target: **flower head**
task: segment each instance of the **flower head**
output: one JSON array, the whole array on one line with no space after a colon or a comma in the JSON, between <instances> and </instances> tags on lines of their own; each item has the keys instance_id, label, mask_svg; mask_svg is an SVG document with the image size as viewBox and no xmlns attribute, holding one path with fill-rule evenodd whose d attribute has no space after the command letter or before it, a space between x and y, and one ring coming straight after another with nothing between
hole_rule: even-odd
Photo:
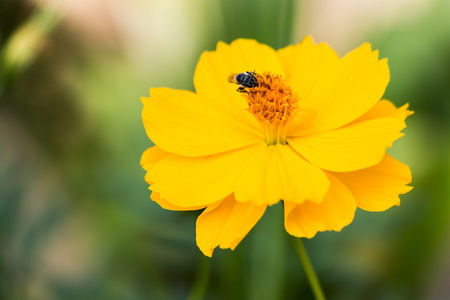
<instances>
[{"instance_id":1,"label":"flower head","mask_svg":"<svg viewBox=\"0 0 450 300\"><path fill-rule=\"evenodd\" d=\"M253 40L240 39L229 44L219 43L215 51L203 53L197 65L194 77L195 92L162 88L150 88L150 98L142 98L144 105L142 116L146 132L155 145L144 152L141 163L147 174L145 178L152 191L151 198L164 208L172 210L193 210L204 209L197 221L197 243L204 255L211 256L217 246L234 249L263 215L267 206L283 200L285 213L285 228L292 236L312 238L319 231L333 230L338 232L352 221L357 207L371 211L382 211L400 203L399 195L410 191L411 174L408 167L386 154L386 149L401 136L405 118L412 113L407 105L397 108L387 100L380 100L389 80L389 71L386 59L378 60L378 51L372 51L369 44L364 44L341 59L326 43L316 44L307 36L302 42L276 51Z\"/></svg>"}]
</instances>

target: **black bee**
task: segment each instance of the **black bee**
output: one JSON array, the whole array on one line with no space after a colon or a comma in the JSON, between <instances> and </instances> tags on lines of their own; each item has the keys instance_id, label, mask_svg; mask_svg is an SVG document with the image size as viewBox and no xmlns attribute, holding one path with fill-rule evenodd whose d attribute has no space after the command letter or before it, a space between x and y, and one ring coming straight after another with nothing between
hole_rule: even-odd
<instances>
[{"instance_id":1,"label":"black bee","mask_svg":"<svg viewBox=\"0 0 450 300\"><path fill-rule=\"evenodd\" d=\"M236 90L239 92L247 92L246 88L251 88L258 87L259 85L256 77L258 73L254 72L252 72L246 71L248 72L231 74L228 78L229 83L234 83L239 85L239 88Z\"/></svg>"}]
</instances>

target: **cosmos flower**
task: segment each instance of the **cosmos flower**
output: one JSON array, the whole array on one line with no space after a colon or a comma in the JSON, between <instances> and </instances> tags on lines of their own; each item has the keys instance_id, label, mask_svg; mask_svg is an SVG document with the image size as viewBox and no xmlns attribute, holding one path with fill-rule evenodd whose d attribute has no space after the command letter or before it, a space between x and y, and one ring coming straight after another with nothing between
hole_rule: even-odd
<instances>
[{"instance_id":1,"label":"cosmos flower","mask_svg":"<svg viewBox=\"0 0 450 300\"><path fill-rule=\"evenodd\" d=\"M408 167L385 153L401 135L405 118L412 113L407 104L397 109L389 100L381 100L389 80L389 71L386 59L378 60L378 51L372 51L370 44L364 44L341 58L325 43L316 44L307 36L302 42L276 51L253 40L239 39L228 45L219 41L216 51L202 53L196 68L194 78L195 92L165 88L150 88L150 98L141 98L144 105L142 116L146 132L155 145L144 152L140 163L147 172L145 179L150 184L151 198L165 209L182 211L204 209L196 222L196 238L198 247L206 256L211 256L216 247L234 249L264 214L266 207L284 201L285 228L292 236L312 238L317 232L331 230L338 231L352 222L357 207L370 211L383 211L400 203L399 195L410 191L411 174Z\"/></svg>"}]
</instances>

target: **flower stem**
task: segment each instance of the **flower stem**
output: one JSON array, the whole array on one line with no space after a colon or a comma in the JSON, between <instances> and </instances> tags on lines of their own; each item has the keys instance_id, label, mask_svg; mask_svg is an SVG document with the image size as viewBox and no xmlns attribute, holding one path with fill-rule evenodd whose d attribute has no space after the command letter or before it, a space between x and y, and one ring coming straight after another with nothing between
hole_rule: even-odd
<instances>
[{"instance_id":1,"label":"flower stem","mask_svg":"<svg viewBox=\"0 0 450 300\"><path fill-rule=\"evenodd\" d=\"M311 263L309 259L301 238L292 237L293 242L296 253L298 258L307 277L316 300L325 300L325 297L317 277Z\"/></svg>"},{"instance_id":2,"label":"flower stem","mask_svg":"<svg viewBox=\"0 0 450 300\"><path fill-rule=\"evenodd\" d=\"M201 300L204 298L207 288L209 282L210 262L210 258L206 257L205 258L202 254L202 257L200 257L200 262L197 276L194 283L191 293L188 298L188 300Z\"/></svg>"}]
</instances>

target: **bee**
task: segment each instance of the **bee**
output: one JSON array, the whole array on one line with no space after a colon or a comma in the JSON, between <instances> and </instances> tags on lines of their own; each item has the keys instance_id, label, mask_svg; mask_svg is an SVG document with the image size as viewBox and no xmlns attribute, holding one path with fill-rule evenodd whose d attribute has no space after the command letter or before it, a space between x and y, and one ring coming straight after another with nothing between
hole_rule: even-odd
<instances>
[{"instance_id":1,"label":"bee","mask_svg":"<svg viewBox=\"0 0 450 300\"><path fill-rule=\"evenodd\" d=\"M232 74L228 77L228 81L231 83L235 83L235 84L239 85L238 92L247 92L246 88L252 88L260 86L259 85L256 77L259 75L255 72L246 71L248 72L240 73L236 73Z\"/></svg>"}]
</instances>

